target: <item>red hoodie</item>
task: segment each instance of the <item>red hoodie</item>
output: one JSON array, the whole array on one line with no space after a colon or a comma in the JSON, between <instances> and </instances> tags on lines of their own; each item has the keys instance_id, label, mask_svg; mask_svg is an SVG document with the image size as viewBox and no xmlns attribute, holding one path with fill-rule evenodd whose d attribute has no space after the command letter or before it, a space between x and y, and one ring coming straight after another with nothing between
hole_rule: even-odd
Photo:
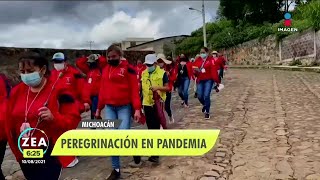
<instances>
[{"instance_id":1,"label":"red hoodie","mask_svg":"<svg viewBox=\"0 0 320 180\"><path fill-rule=\"evenodd\" d=\"M75 100L71 94L56 87L52 89L54 82L49 79L39 94L37 98L35 98L37 93L29 92L28 108L30 107L27 117L28 122L31 127L35 128L38 120L38 109L44 106L44 103L48 100L47 106L50 110L54 116L54 120L50 121L42 121L36 128L43 130L50 140L49 144L54 145L56 141L62 133L69 130L74 128L78 124L81 119ZM23 159L23 154L19 151L17 143L20 132L20 128L25 119L25 114L27 98L29 87L22 82L12 89L10 97L7 104L6 123L5 129L8 140L10 147L18 162ZM35 130L33 137L40 137L42 134ZM31 106L31 104L34 99L34 102ZM48 95L52 92L50 96Z\"/></svg>"},{"instance_id":2,"label":"red hoodie","mask_svg":"<svg viewBox=\"0 0 320 180\"><path fill-rule=\"evenodd\" d=\"M225 63L225 62L223 57L211 57L214 59L215 67L216 65L218 70L223 69L224 69Z\"/></svg>"},{"instance_id":3,"label":"red hoodie","mask_svg":"<svg viewBox=\"0 0 320 180\"><path fill-rule=\"evenodd\" d=\"M129 65L128 61L120 61L120 64L116 67L108 65L103 70L99 96L98 105L98 109L101 110L103 109L105 105L121 106L124 105L132 104L134 110L140 110L142 106L139 94L139 90L136 70L133 66Z\"/></svg>"},{"instance_id":4,"label":"red hoodie","mask_svg":"<svg viewBox=\"0 0 320 180\"><path fill-rule=\"evenodd\" d=\"M193 67L196 67L200 69L203 63L204 62L204 64L203 69L205 70L204 74L203 72L196 72L194 73L197 78L197 82L201 81L202 80L210 80L210 79L215 81L216 83L220 83L217 66L215 65L214 60L212 56L210 56L206 59L205 63L204 60L200 57L198 57L193 64Z\"/></svg>"},{"instance_id":5,"label":"red hoodie","mask_svg":"<svg viewBox=\"0 0 320 180\"><path fill-rule=\"evenodd\" d=\"M175 82L177 79L177 70L174 65L167 65L165 68L166 71L169 79L169 83L168 83L170 91L170 93L173 89L173 86Z\"/></svg>"},{"instance_id":6,"label":"red hoodie","mask_svg":"<svg viewBox=\"0 0 320 180\"><path fill-rule=\"evenodd\" d=\"M98 63L98 67L93 69L90 69L89 65L87 63L87 57L78 58L76 61L76 65L81 71L87 75L85 87L86 91L88 91L90 92L90 96L98 96L100 88L101 79L102 75L102 71L105 66L106 66L106 61L108 60L102 56L100 56L97 62Z\"/></svg>"},{"instance_id":7,"label":"red hoodie","mask_svg":"<svg viewBox=\"0 0 320 180\"><path fill-rule=\"evenodd\" d=\"M142 73L147 67L143 64L138 64L136 67L137 77L140 83L141 79Z\"/></svg>"},{"instance_id":8,"label":"red hoodie","mask_svg":"<svg viewBox=\"0 0 320 180\"><path fill-rule=\"evenodd\" d=\"M60 71L55 70L55 68L52 72L52 74L50 77L54 83L57 79L56 87L59 89L63 90L72 94L77 100L79 104L79 108L78 108L81 113L84 112L84 107L83 103L86 103L91 104L90 95L90 91L83 87L86 83L84 78L82 77L81 72L74 67L68 64L66 68L64 70Z\"/></svg>"},{"instance_id":9,"label":"red hoodie","mask_svg":"<svg viewBox=\"0 0 320 180\"><path fill-rule=\"evenodd\" d=\"M4 79L0 77L0 128L3 129L4 129L5 125L5 121L6 107L7 95L7 91L5 81ZM1 130L0 133L0 141L5 140L6 140L6 136L5 131Z\"/></svg>"},{"instance_id":10,"label":"red hoodie","mask_svg":"<svg viewBox=\"0 0 320 180\"><path fill-rule=\"evenodd\" d=\"M0 132L0 141L3 141L7 139L6 136L6 134L4 130L2 129L5 129L5 121L6 117L5 116L7 111L6 110L6 99L0 102L0 127L2 130Z\"/></svg>"}]
</instances>

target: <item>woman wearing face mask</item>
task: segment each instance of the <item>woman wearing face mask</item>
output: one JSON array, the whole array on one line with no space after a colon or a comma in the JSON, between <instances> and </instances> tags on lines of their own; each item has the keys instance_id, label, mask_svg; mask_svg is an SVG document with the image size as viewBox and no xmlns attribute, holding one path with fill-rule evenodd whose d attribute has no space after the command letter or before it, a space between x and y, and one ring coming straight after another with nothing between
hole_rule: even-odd
<instances>
[{"instance_id":1,"label":"woman wearing face mask","mask_svg":"<svg viewBox=\"0 0 320 180\"><path fill-rule=\"evenodd\" d=\"M181 57L180 55L179 62L180 62L178 66L178 79L179 85L178 89L179 95L182 100L182 103L180 103L186 107L189 107L188 103L189 91L189 86L193 76L192 69L192 65L184 55L182 55Z\"/></svg>"},{"instance_id":2,"label":"woman wearing face mask","mask_svg":"<svg viewBox=\"0 0 320 180\"><path fill-rule=\"evenodd\" d=\"M82 72L86 74L86 81L85 88L89 94L92 103L91 110L91 119L94 119L98 103L98 98L100 87L102 75L102 71L103 69L107 64L107 60L103 56L99 56L95 54L92 54L88 57L83 57L76 60L76 65Z\"/></svg>"},{"instance_id":3,"label":"woman wearing face mask","mask_svg":"<svg viewBox=\"0 0 320 180\"><path fill-rule=\"evenodd\" d=\"M119 129L130 129L131 125L131 119L132 111L134 111L134 118L137 122L141 117L140 110L141 112L141 103L139 94L139 90L137 78L137 74L134 67L133 67L126 61L120 60L123 55L122 49L115 45L111 45L106 51L108 64L103 70L100 88L98 104L98 108L96 112L96 116L100 116L101 110L105 107L105 113L104 118L114 120L118 119L122 120ZM120 178L120 158L116 156L111 157L113 170L107 180L114 180Z\"/></svg>"},{"instance_id":4,"label":"woman wearing face mask","mask_svg":"<svg viewBox=\"0 0 320 180\"><path fill-rule=\"evenodd\" d=\"M223 73L225 66L225 64L224 59L218 56L218 52L217 51L213 51L212 54L212 58L213 56L214 63L217 69L218 69L219 77L220 83L221 81L221 80L223 77Z\"/></svg>"},{"instance_id":5,"label":"woman wearing face mask","mask_svg":"<svg viewBox=\"0 0 320 180\"><path fill-rule=\"evenodd\" d=\"M177 75L174 68L172 68L172 61L166 59L164 55L165 54L158 54L157 58L158 58L157 62L159 67L164 70L165 70L168 77L168 84L169 90L167 93L166 91L165 109L168 115L169 119L169 123L174 123L174 119L172 113L171 106L171 102L173 85L176 79Z\"/></svg>"},{"instance_id":6,"label":"woman wearing face mask","mask_svg":"<svg viewBox=\"0 0 320 180\"><path fill-rule=\"evenodd\" d=\"M205 47L201 49L200 54L201 57L198 57L195 61L193 65L193 69L195 76L197 79L197 96L200 102L203 106L202 111L205 115L205 119L210 119L210 106L211 102L210 97L212 88L215 82L217 85L220 83L216 66L214 65L214 61L212 57L210 56L208 57L209 53L209 49Z\"/></svg>"},{"instance_id":7,"label":"woman wearing face mask","mask_svg":"<svg viewBox=\"0 0 320 180\"><path fill-rule=\"evenodd\" d=\"M13 153L20 165L22 172L27 180L38 180L42 179L51 180L58 180L61 172L62 166L58 157L50 156L53 147L56 141L62 133L70 129L74 121L80 121L80 115L77 109L77 105L73 96L55 86L55 82L48 78L49 74L48 66L48 62L45 58L38 56L25 56L20 59L19 63L19 67L22 83L19 84L12 89L7 105L6 116L6 134L8 138L8 142ZM45 144L50 144L47 151L42 159L45 160L45 164L23 164L21 160L25 160L21 152L18 147L18 138L23 131L30 127L42 130L47 136L50 141ZM26 136L30 137L40 138L42 134L40 131L34 131ZM29 161L31 159L25 159Z\"/></svg>"},{"instance_id":8,"label":"woman wearing face mask","mask_svg":"<svg viewBox=\"0 0 320 180\"><path fill-rule=\"evenodd\" d=\"M80 71L66 62L66 58L63 53L59 52L54 54L52 60L54 67L53 71L52 69L52 74L50 78L54 81L58 81L56 83L56 87L64 91L69 92L74 96L78 105L78 109L80 113L82 113L90 110L90 106L91 102L90 97L90 92L85 88L83 88L83 85L86 84L85 80ZM76 157L72 156L64 156L62 161L63 163L63 167L67 167L69 168L73 167L78 164L79 160ZM73 129L77 128L77 126L79 122L74 122L73 127Z\"/></svg>"}]
</instances>

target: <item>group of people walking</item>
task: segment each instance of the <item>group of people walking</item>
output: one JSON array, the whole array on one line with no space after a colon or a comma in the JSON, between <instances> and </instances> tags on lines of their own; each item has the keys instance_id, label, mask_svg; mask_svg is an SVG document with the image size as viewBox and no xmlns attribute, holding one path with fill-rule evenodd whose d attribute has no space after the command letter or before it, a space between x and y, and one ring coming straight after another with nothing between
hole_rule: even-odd
<instances>
[{"instance_id":1,"label":"group of people walking","mask_svg":"<svg viewBox=\"0 0 320 180\"><path fill-rule=\"evenodd\" d=\"M75 156L63 156L59 157L49 156L57 139L65 132L76 128L81 119L81 114L87 111L91 111L91 119L101 118L101 116L107 119L121 119L122 121L118 129L131 129L131 119L143 124L145 120L148 129L157 129L166 128L160 115L161 111L157 103L163 104L170 123L175 122L171 108L171 99L173 90L177 88L184 107L189 108L189 84L194 79L196 83L196 95L203 106L202 110L206 119L210 119L210 94L212 89L219 86L222 76L221 71L224 67L224 59L218 56L217 52L210 54L208 48L202 48L199 55L192 61L182 54L175 60L162 54L147 54L143 63L139 59L136 65L132 65L125 59L121 48L112 44L106 51L105 56L96 54L81 57L76 60L77 68L69 64L64 54L59 52L53 55L51 60L53 64L53 70L49 72L49 61L38 53L29 54L20 58L18 65L22 82L11 89L4 77L0 75L0 127L6 131L0 131L0 159L2 164L7 142L20 165L25 178L29 180L55 180L59 179L62 169L74 167L79 161ZM22 164L23 157L18 146L18 136L28 128L35 128L43 130L48 137L50 146L44 157L46 164ZM118 156L111 157L113 170L107 179L112 180L120 178L120 160ZM129 165L137 167L142 164L141 157L135 156ZM159 163L159 156L151 156L148 160L154 163ZM35 131L32 137L41 137ZM0 179L4 179L4 175L0 173Z\"/></svg>"}]
</instances>

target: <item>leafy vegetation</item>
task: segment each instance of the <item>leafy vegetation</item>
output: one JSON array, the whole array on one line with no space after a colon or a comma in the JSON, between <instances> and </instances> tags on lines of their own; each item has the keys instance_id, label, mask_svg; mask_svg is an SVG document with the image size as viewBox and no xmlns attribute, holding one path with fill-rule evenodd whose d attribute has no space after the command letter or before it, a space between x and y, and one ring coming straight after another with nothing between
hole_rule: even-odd
<instances>
[{"instance_id":1,"label":"leafy vegetation","mask_svg":"<svg viewBox=\"0 0 320 180\"><path fill-rule=\"evenodd\" d=\"M233 47L237 45L257 38L261 40L270 35L275 35L279 41L293 32L279 32L277 28L283 28L284 20L283 16L287 9L288 10L291 3L295 3L296 5L295 9L291 12L293 18L292 27L297 28L300 32L310 28L317 30L320 29L320 0L293 0L295 1L283 0L268 1L262 0L221 0L219 9L218 9L216 22L207 23L206 26L208 47L212 49L220 49ZM176 54L183 53L190 55L194 55L198 53L203 44L203 32L201 27L191 33L191 37L178 42L176 48Z\"/></svg>"}]
</instances>

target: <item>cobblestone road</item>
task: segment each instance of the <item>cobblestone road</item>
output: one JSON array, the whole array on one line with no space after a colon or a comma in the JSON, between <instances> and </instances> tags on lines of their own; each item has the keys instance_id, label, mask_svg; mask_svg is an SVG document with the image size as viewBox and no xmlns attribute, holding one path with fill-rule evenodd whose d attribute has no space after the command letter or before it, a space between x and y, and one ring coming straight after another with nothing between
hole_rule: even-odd
<instances>
[{"instance_id":1,"label":"cobblestone road","mask_svg":"<svg viewBox=\"0 0 320 180\"><path fill-rule=\"evenodd\" d=\"M177 123L170 128L181 129L221 129L220 137L214 149L202 157L161 157L161 165L154 167L145 160L142 168L131 168L126 165L132 160L129 156L122 158L123 170L123 179L178 180L222 180L229 179L240 180L307 179L320 180L320 75L315 73L267 70L252 70L248 69L240 70L232 69L228 72L224 90L218 94L214 94L212 100L213 104L212 109L213 114L211 120L204 120L201 111L201 107L196 99L191 99L189 110L178 107L179 101L175 101ZM74 179L83 180L91 179L104 180L110 171L110 162L108 157L82 157L79 164L75 168L63 170L61 179L70 180ZM23 179L18 165L14 163L12 156L9 149L3 166L4 172L8 179Z\"/></svg>"}]
</instances>

